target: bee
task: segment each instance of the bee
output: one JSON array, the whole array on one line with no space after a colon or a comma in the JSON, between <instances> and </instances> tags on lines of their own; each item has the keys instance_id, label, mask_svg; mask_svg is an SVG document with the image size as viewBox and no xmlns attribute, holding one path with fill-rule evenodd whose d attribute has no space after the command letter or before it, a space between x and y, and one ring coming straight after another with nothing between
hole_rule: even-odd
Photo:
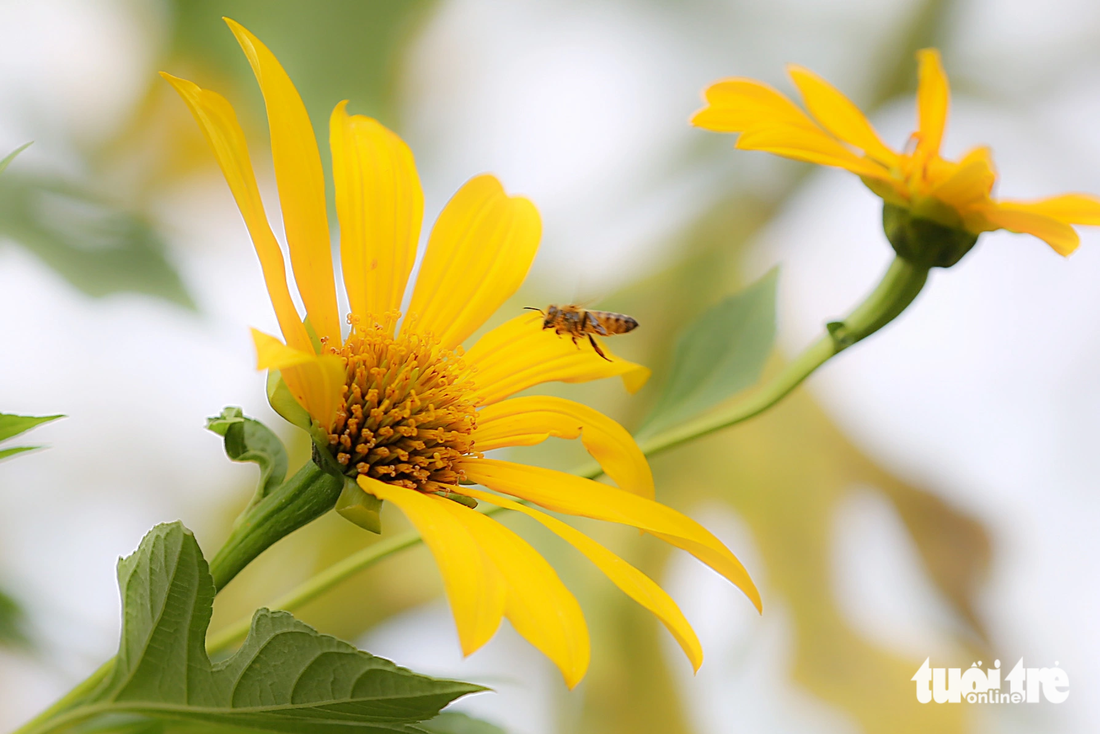
<instances>
[{"instance_id":1,"label":"bee","mask_svg":"<svg viewBox=\"0 0 1100 734\"><path fill-rule=\"evenodd\" d=\"M627 333L637 328L638 323L634 318L624 314L604 311L587 310L575 305L549 305L546 311L532 307L524 307L544 314L543 329L552 329L559 335L568 335L575 345L578 339L587 337L592 347L601 358L612 361L604 354L593 335L608 336Z\"/></svg>"}]
</instances>

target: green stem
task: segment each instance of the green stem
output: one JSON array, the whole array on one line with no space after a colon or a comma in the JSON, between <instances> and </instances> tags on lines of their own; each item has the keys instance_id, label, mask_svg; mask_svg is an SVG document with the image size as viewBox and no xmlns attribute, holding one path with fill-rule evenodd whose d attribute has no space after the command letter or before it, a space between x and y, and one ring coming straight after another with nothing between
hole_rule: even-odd
<instances>
[{"instance_id":1,"label":"green stem","mask_svg":"<svg viewBox=\"0 0 1100 734\"><path fill-rule=\"evenodd\" d=\"M298 608L319 596L329 589L386 557L419 543L421 539L417 531L409 531L371 545L326 569L270 604L270 609L289 610ZM207 650L211 656L227 651L246 638L251 626L251 617L245 617L208 639ZM494 514L503 508L493 508L487 510L486 514Z\"/></svg>"},{"instance_id":2,"label":"green stem","mask_svg":"<svg viewBox=\"0 0 1100 734\"><path fill-rule=\"evenodd\" d=\"M45 726L66 710L76 705L84 698L89 695L110 675L114 662L113 657L89 676L43 712L17 729L11 734L30 734L30 732L42 732L49 731L53 726Z\"/></svg>"},{"instance_id":3,"label":"green stem","mask_svg":"<svg viewBox=\"0 0 1100 734\"><path fill-rule=\"evenodd\" d=\"M296 474L249 509L210 563L210 572L219 591L247 565L275 542L333 509L343 488L343 479L325 472L310 460Z\"/></svg>"},{"instance_id":4,"label":"green stem","mask_svg":"<svg viewBox=\"0 0 1100 734\"><path fill-rule=\"evenodd\" d=\"M249 563L275 542L334 508L343 486L343 480L323 471L310 460L290 479L247 510L242 519L210 564L210 572L219 591L227 584ZM12 734L25 734L49 730L44 725L89 694L108 676L114 662L112 658L48 709L18 729Z\"/></svg>"},{"instance_id":5,"label":"green stem","mask_svg":"<svg viewBox=\"0 0 1100 734\"><path fill-rule=\"evenodd\" d=\"M872 293L842 321L830 324L829 333L813 343L766 385L746 399L728 408L662 432L640 444L647 457L744 421L760 414L780 401L830 358L880 329L899 315L917 296L927 280L928 269L915 266L900 258L896 258ZM291 611L316 598L326 591L396 552L416 545L421 540L417 531L409 531L363 549L308 580L271 604L271 608ZM211 654L224 652L244 640L250 628L251 619L241 619L212 638L207 645ZM593 479L603 473L600 467L592 462L574 473ZM501 508L491 508L485 514L495 514Z\"/></svg>"},{"instance_id":6,"label":"green stem","mask_svg":"<svg viewBox=\"0 0 1100 734\"><path fill-rule=\"evenodd\" d=\"M843 320L829 324L828 333L810 345L769 382L746 398L722 410L710 413L662 432L643 442L640 447L648 457L750 419L771 408L790 393L819 367L838 353L876 332L903 312L919 293L927 281L928 269L916 266L901 258L895 258L875 290Z\"/></svg>"},{"instance_id":7,"label":"green stem","mask_svg":"<svg viewBox=\"0 0 1100 734\"><path fill-rule=\"evenodd\" d=\"M830 358L880 329L904 311L925 285L929 269L915 266L900 257L895 259L874 291L842 321L829 323L829 333L813 343L765 386L730 407L660 433L640 445L648 457L757 416L780 401ZM326 473L310 461L292 478L251 509L209 566L217 589L221 589L247 564L276 541L333 508L343 487L342 479ZM313 577L269 605L273 609L294 610L384 558L421 542L418 532L409 531L363 549ZM109 674L113 658L66 696L13 734L29 734L94 689ZM211 638L206 646L210 655L227 651L246 638L251 625L251 618L240 620ZM591 464L574 473L589 479L603 474L598 465ZM497 514L502 508L492 507L485 514Z\"/></svg>"}]
</instances>

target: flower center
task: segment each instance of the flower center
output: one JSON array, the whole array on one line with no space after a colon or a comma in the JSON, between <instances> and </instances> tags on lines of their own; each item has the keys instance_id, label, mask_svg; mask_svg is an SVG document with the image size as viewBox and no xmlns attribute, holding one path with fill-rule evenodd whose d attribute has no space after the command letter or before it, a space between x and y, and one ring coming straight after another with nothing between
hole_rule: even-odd
<instances>
[{"instance_id":1,"label":"flower center","mask_svg":"<svg viewBox=\"0 0 1100 734\"><path fill-rule=\"evenodd\" d=\"M398 312L386 314L383 325L351 316L352 334L336 354L346 359L346 382L342 390L342 402L329 438L335 457L350 478L363 475L389 483L429 493L442 492L465 478L454 466L457 460L472 453L472 433L476 425L477 395L459 353L441 347L431 336L413 333L391 336Z\"/></svg>"}]
</instances>

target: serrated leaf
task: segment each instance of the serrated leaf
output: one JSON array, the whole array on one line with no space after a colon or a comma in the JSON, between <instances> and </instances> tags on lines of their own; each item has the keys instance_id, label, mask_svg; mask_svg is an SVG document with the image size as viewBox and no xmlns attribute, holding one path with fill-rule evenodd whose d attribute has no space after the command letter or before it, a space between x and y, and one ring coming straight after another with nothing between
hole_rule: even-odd
<instances>
[{"instance_id":1,"label":"serrated leaf","mask_svg":"<svg viewBox=\"0 0 1100 734\"><path fill-rule=\"evenodd\" d=\"M686 329L677 341L669 378L662 394L639 432L639 436L649 436L695 417L758 381L774 343L776 329L775 306L778 269L774 269L746 289L725 299L705 312Z\"/></svg>"},{"instance_id":2,"label":"serrated leaf","mask_svg":"<svg viewBox=\"0 0 1100 734\"><path fill-rule=\"evenodd\" d=\"M119 651L110 675L92 695L59 716L66 724L86 721L96 716L134 714L162 721L177 721L260 730L307 734L422 732L412 724L437 716L442 708L460 696L486 689L476 685L421 676L310 628L286 612L256 611L251 631L240 651L220 664L211 664L204 647L215 591L208 567L192 534L178 522L153 528L133 555L119 562L118 576L123 599L123 628Z\"/></svg>"},{"instance_id":3,"label":"serrated leaf","mask_svg":"<svg viewBox=\"0 0 1100 734\"><path fill-rule=\"evenodd\" d=\"M239 407L226 407L218 417L207 418L207 429L223 437L226 454L234 462L251 462L257 464L261 472L261 477L253 503L263 498L284 481L288 468L288 459L285 447L277 435L259 421L244 416Z\"/></svg>"},{"instance_id":4,"label":"serrated leaf","mask_svg":"<svg viewBox=\"0 0 1100 734\"><path fill-rule=\"evenodd\" d=\"M11 152L0 161L0 173L3 173L17 155L31 145L33 141L24 144Z\"/></svg>"},{"instance_id":5,"label":"serrated leaf","mask_svg":"<svg viewBox=\"0 0 1100 734\"><path fill-rule=\"evenodd\" d=\"M418 726L432 734L506 734L505 730L493 724L456 712L448 712Z\"/></svg>"},{"instance_id":6,"label":"serrated leaf","mask_svg":"<svg viewBox=\"0 0 1100 734\"><path fill-rule=\"evenodd\" d=\"M90 188L58 178L13 171L0 177L0 234L21 245L84 293L96 297L124 291L152 295L191 309L195 306L176 270L166 256L167 247L152 225L138 214L126 211Z\"/></svg>"},{"instance_id":7,"label":"serrated leaf","mask_svg":"<svg viewBox=\"0 0 1100 734\"><path fill-rule=\"evenodd\" d=\"M25 416L0 413L0 441L14 437L45 423L64 417L63 415L54 415L41 417L31 416Z\"/></svg>"}]
</instances>

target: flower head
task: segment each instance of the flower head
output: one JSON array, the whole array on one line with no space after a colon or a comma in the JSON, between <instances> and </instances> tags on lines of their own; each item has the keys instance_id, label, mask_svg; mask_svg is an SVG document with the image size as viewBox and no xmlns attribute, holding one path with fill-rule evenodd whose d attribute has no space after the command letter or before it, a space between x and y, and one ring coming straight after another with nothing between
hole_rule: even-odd
<instances>
[{"instance_id":1,"label":"flower head","mask_svg":"<svg viewBox=\"0 0 1100 734\"><path fill-rule=\"evenodd\" d=\"M508 195L492 175L471 178L450 200L433 226L404 320L399 312L416 255L424 201L412 154L402 140L375 120L347 113L343 101L332 112L330 132L343 278L350 308L345 335L338 314L321 161L310 122L297 91L272 53L242 26L227 20L251 64L266 102L275 172L293 272L307 316L303 322L291 298L281 251L266 219L243 134L230 104L221 95L165 74L188 105L212 147L253 240L284 340L253 330L259 368L279 371L300 409L308 415L314 438L344 474L369 494L398 506L416 526L440 566L464 653L471 654L491 638L503 618L558 665L570 687L583 678L589 659L588 632L579 606L548 563L515 533L470 507L479 501L528 515L577 548L625 592L655 614L677 639L696 669L703 659L698 640L672 599L651 579L572 527L504 494L556 512L632 525L696 556L741 588L759 608L759 594L736 556L699 524L654 500L653 477L643 454L626 429L591 408L562 398L512 395L546 381L580 382L619 375L632 393L648 379L648 369L609 354L610 362L543 329L539 314L520 315L485 333L465 353L461 345L521 286L536 252L542 231L538 212L528 199ZM550 437L579 438L617 487L555 471L484 457L490 449L535 445Z\"/></svg>"},{"instance_id":2,"label":"flower head","mask_svg":"<svg viewBox=\"0 0 1100 734\"><path fill-rule=\"evenodd\" d=\"M923 265L951 266L971 248L980 233L1000 229L1037 236L1061 254L1068 255L1079 245L1079 237L1071 225L1100 225L1100 199L1084 194L1067 194L1034 201L994 200L991 193L997 177L988 147L976 147L954 162L939 155L949 109L949 85L936 49L927 49L919 51L918 128L903 151L897 152L885 144L859 109L842 93L809 70L793 65L787 69L801 94L809 116L775 89L753 79L733 78L714 83L704 94L708 105L694 114L692 124L712 131L740 133L737 148L764 151L802 161L843 168L859 175L866 185L885 201L884 218L888 236L901 256Z\"/></svg>"}]
</instances>

